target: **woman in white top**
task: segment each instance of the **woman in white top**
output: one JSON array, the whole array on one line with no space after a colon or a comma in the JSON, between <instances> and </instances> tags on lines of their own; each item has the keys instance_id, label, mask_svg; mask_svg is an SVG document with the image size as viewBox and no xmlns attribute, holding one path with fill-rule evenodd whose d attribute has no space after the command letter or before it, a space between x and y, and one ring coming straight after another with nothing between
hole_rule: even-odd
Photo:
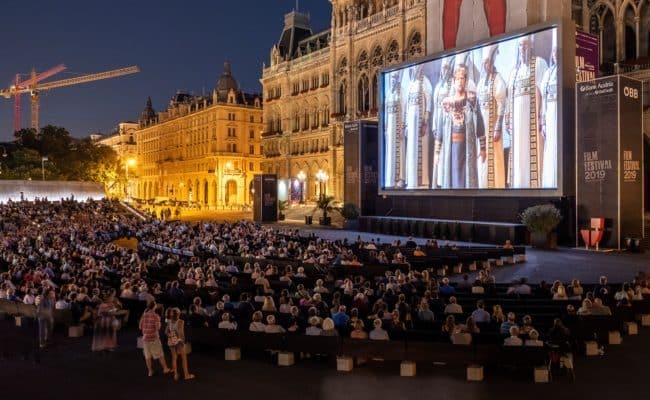
<instances>
[{"instance_id":1,"label":"woman in white top","mask_svg":"<svg viewBox=\"0 0 650 400\"><path fill-rule=\"evenodd\" d=\"M382 323L381 319L378 318L374 320L373 324L374 328L369 334L369 338L372 340L389 340L389 336L387 332L387 331L382 328Z\"/></svg>"},{"instance_id":2,"label":"woman in white top","mask_svg":"<svg viewBox=\"0 0 650 400\"><path fill-rule=\"evenodd\" d=\"M267 323L267 324L264 331L266 333L284 333L285 329L281 326L276 324L275 316L271 315L268 315L266 319Z\"/></svg>"},{"instance_id":3,"label":"woman in white top","mask_svg":"<svg viewBox=\"0 0 650 400\"><path fill-rule=\"evenodd\" d=\"M252 317L252 321L249 326L249 331L254 332L265 332L266 328L266 325L262 322L261 322L263 317L262 313L259 311L257 311L253 313Z\"/></svg>"},{"instance_id":4,"label":"woman in white top","mask_svg":"<svg viewBox=\"0 0 650 400\"><path fill-rule=\"evenodd\" d=\"M226 312L227 313L223 313L221 322L219 322L218 327L219 329L236 330L237 326L236 322L232 322L230 319L230 314Z\"/></svg>"},{"instance_id":5,"label":"woman in white top","mask_svg":"<svg viewBox=\"0 0 650 400\"><path fill-rule=\"evenodd\" d=\"M523 342L521 338L519 338L519 329L517 326L513 326L509 328L510 336L510 337L505 339L504 342L504 346L522 346Z\"/></svg>"}]
</instances>

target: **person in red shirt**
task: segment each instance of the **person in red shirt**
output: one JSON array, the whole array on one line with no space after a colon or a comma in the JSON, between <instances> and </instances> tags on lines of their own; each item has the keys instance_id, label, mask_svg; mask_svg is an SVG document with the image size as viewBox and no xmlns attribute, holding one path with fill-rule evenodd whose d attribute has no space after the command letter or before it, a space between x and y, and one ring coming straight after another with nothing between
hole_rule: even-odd
<instances>
[{"instance_id":1,"label":"person in red shirt","mask_svg":"<svg viewBox=\"0 0 650 400\"><path fill-rule=\"evenodd\" d=\"M154 371L153 370L152 359L158 360L163 369L164 374L170 373L171 369L168 367L160 339L161 320L159 315L155 312L156 304L154 301L148 303L147 307L140 320L139 327L142 333L143 351L149 377L153 376Z\"/></svg>"}]
</instances>

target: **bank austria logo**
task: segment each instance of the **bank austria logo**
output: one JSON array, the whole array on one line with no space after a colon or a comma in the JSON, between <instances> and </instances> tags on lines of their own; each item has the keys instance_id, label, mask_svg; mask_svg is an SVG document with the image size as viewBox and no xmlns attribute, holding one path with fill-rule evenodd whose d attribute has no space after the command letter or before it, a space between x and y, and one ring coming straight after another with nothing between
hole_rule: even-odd
<instances>
[{"instance_id":1,"label":"bank austria logo","mask_svg":"<svg viewBox=\"0 0 650 400\"><path fill-rule=\"evenodd\" d=\"M629 97L633 99L638 99L639 97L639 91L637 88L633 88L625 86L623 91L625 97Z\"/></svg>"}]
</instances>

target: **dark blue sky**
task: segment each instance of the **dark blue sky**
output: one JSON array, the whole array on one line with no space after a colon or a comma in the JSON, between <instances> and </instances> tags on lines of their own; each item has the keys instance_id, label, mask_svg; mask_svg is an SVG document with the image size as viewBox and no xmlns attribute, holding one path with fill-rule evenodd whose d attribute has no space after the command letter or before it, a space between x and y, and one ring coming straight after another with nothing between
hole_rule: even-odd
<instances>
[{"instance_id":1,"label":"dark blue sky","mask_svg":"<svg viewBox=\"0 0 650 400\"><path fill-rule=\"evenodd\" d=\"M40 125L52 124L65 127L75 136L80 137L96 132L109 133L120 121L137 119L149 94L157 111L165 108L171 96L178 90L188 90L198 94L204 89L209 92L213 89L226 58L231 61L234 75L244 90L261 91L259 81L263 62L268 62L270 48L279 38L283 25L283 15L295 8L295 0L199 0L188 2L177 0L114 0L101 2L84 0L3 0L0 54L0 85L7 88L17 72L27 73L35 66L38 72L64 62L69 69L49 79L64 79L79 74L98 72L136 64L142 69L139 74L52 90L41 95ZM301 0L299 10L310 13L314 32L326 29L329 25L331 8L328 0ZM13 138L13 100L0 99L0 142ZM23 126L29 126L29 97L23 94Z\"/></svg>"}]
</instances>

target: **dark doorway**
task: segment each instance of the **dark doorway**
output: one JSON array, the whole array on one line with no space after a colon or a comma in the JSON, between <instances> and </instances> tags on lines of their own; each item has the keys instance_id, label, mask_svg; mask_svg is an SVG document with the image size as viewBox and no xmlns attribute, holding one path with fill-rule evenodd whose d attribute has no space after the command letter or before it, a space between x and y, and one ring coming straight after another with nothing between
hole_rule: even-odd
<instances>
[{"instance_id":1,"label":"dark doorway","mask_svg":"<svg viewBox=\"0 0 650 400\"><path fill-rule=\"evenodd\" d=\"M636 59L636 34L634 28L629 26L625 26L625 59L628 60Z\"/></svg>"}]
</instances>

